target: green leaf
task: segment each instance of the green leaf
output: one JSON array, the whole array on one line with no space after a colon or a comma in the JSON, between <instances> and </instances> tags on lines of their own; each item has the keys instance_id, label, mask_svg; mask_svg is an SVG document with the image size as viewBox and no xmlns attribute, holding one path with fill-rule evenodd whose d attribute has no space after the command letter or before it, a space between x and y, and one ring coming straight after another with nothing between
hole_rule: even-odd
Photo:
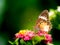
<instances>
[{"instance_id":1,"label":"green leaf","mask_svg":"<svg viewBox=\"0 0 60 45\"><path fill-rule=\"evenodd\" d=\"M22 39L20 39L20 43L21 45L25 45L27 43Z\"/></svg>"},{"instance_id":2,"label":"green leaf","mask_svg":"<svg viewBox=\"0 0 60 45\"><path fill-rule=\"evenodd\" d=\"M11 45L15 44L13 43L15 42L8 41Z\"/></svg>"},{"instance_id":3,"label":"green leaf","mask_svg":"<svg viewBox=\"0 0 60 45\"><path fill-rule=\"evenodd\" d=\"M32 45L32 43L28 41L27 40L26 45Z\"/></svg>"},{"instance_id":4,"label":"green leaf","mask_svg":"<svg viewBox=\"0 0 60 45\"><path fill-rule=\"evenodd\" d=\"M18 38L14 41L16 42L20 39Z\"/></svg>"},{"instance_id":5,"label":"green leaf","mask_svg":"<svg viewBox=\"0 0 60 45\"><path fill-rule=\"evenodd\" d=\"M32 44L35 45L36 43L36 41L35 43L33 39Z\"/></svg>"},{"instance_id":6,"label":"green leaf","mask_svg":"<svg viewBox=\"0 0 60 45\"><path fill-rule=\"evenodd\" d=\"M19 45L19 41L18 43L19 38L17 38L14 43L14 44Z\"/></svg>"},{"instance_id":7,"label":"green leaf","mask_svg":"<svg viewBox=\"0 0 60 45\"><path fill-rule=\"evenodd\" d=\"M38 35L34 37L33 40L33 41L37 43L40 42L42 42L40 41L44 39L44 36L38 36Z\"/></svg>"}]
</instances>

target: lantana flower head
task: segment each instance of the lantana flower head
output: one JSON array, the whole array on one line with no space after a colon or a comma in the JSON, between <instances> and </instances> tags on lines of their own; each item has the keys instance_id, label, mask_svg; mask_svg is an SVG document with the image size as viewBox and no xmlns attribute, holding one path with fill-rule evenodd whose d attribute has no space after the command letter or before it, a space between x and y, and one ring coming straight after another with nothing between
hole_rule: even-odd
<instances>
[{"instance_id":1,"label":"lantana flower head","mask_svg":"<svg viewBox=\"0 0 60 45\"><path fill-rule=\"evenodd\" d=\"M25 40L29 40L35 35L34 31L28 30L20 30L19 32L15 34L16 38L21 38Z\"/></svg>"},{"instance_id":2,"label":"lantana flower head","mask_svg":"<svg viewBox=\"0 0 60 45\"><path fill-rule=\"evenodd\" d=\"M44 36L45 39L44 40L45 43L52 43L52 38L51 34L46 33L45 31L40 31L40 29L37 33L37 35L42 36Z\"/></svg>"},{"instance_id":3,"label":"lantana flower head","mask_svg":"<svg viewBox=\"0 0 60 45\"><path fill-rule=\"evenodd\" d=\"M46 43L52 43L52 36L49 34L45 34L45 37Z\"/></svg>"},{"instance_id":4,"label":"lantana flower head","mask_svg":"<svg viewBox=\"0 0 60 45\"><path fill-rule=\"evenodd\" d=\"M39 36L44 36L42 35L48 34L44 31L39 30L37 33Z\"/></svg>"}]
</instances>

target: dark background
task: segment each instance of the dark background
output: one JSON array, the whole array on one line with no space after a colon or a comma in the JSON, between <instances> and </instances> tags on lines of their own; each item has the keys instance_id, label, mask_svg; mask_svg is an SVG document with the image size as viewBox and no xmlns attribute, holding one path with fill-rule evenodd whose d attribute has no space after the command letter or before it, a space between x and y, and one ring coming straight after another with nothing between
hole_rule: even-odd
<instances>
[{"instance_id":1,"label":"dark background","mask_svg":"<svg viewBox=\"0 0 60 45\"><path fill-rule=\"evenodd\" d=\"M16 33L21 29L31 29L32 30L35 24L38 17L41 12L42 11L46 9L49 11L51 9L56 10L59 5L60 7L60 1L58 0L0 0L0 45L8 45L8 41L10 40L14 40L14 34ZM57 26L60 25L60 12L57 12L56 15L56 17L51 19L51 24L52 22L53 27L51 31L52 36L54 45L60 45L59 41L60 43L60 27ZM1 5L2 5L2 6L1 7Z\"/></svg>"}]
</instances>

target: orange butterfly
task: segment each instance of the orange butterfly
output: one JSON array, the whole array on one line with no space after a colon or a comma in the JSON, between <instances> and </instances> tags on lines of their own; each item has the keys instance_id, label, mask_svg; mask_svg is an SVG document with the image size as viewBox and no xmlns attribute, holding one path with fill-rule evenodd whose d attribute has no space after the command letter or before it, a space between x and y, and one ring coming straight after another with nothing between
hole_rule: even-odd
<instances>
[{"instance_id":1,"label":"orange butterfly","mask_svg":"<svg viewBox=\"0 0 60 45\"><path fill-rule=\"evenodd\" d=\"M52 27L49 19L48 10L44 10L39 16L35 26L35 29L38 30L49 32L51 30L51 26Z\"/></svg>"}]
</instances>

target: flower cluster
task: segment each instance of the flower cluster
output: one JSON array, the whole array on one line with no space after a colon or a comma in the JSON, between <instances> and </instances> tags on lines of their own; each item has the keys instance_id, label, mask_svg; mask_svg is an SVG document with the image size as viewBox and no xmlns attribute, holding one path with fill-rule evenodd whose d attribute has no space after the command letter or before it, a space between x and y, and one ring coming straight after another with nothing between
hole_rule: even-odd
<instances>
[{"instance_id":1,"label":"flower cluster","mask_svg":"<svg viewBox=\"0 0 60 45\"><path fill-rule=\"evenodd\" d=\"M44 36L46 38L44 39L45 43L52 43L52 38L51 34L49 34L44 31L39 31L36 33L40 36Z\"/></svg>"},{"instance_id":2,"label":"flower cluster","mask_svg":"<svg viewBox=\"0 0 60 45\"><path fill-rule=\"evenodd\" d=\"M28 30L20 30L19 32L15 34L16 38L21 38L26 41L29 40L31 40L34 35L35 35L34 31Z\"/></svg>"},{"instance_id":3,"label":"flower cluster","mask_svg":"<svg viewBox=\"0 0 60 45\"><path fill-rule=\"evenodd\" d=\"M40 30L36 32L31 30L20 30L19 32L15 34L16 39L13 43L10 41L11 44L15 45L13 44L19 45L18 39L19 40L20 40L21 45L35 45L42 41L46 44L48 44L46 45L52 44L52 38L51 34L47 33L48 32L42 31ZM30 41L30 42L29 43L29 41Z\"/></svg>"},{"instance_id":4,"label":"flower cluster","mask_svg":"<svg viewBox=\"0 0 60 45\"><path fill-rule=\"evenodd\" d=\"M46 44L48 43L52 43L52 38L51 34L48 34L47 32L39 30L40 31L36 32L29 30L20 30L19 32L15 34L15 37L18 38L23 39L25 41L31 40L35 37L36 39L36 36L43 37L41 36L45 37L43 39ZM40 38L39 37L39 39L40 39Z\"/></svg>"}]
</instances>

